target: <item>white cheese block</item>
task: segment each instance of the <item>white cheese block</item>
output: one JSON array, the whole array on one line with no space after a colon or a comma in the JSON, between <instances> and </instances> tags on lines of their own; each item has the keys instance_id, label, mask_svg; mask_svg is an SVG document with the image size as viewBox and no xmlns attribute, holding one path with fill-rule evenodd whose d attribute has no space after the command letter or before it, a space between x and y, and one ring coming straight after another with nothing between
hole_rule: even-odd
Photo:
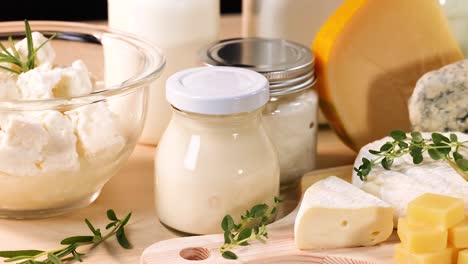
<instances>
[{"instance_id":1,"label":"white cheese block","mask_svg":"<svg viewBox=\"0 0 468 264\"><path fill-rule=\"evenodd\" d=\"M459 62L446 66L438 70L427 73L418 81L409 102L409 110L410 120L414 130L421 131L460 131L468 134L468 60L464 60Z\"/></svg>"},{"instance_id":2,"label":"white cheese block","mask_svg":"<svg viewBox=\"0 0 468 264\"><path fill-rule=\"evenodd\" d=\"M297 248L303 249L335 248L361 246L370 246L386 240L391 234L393 230L393 210L389 204L363 191L349 183L333 176L316 183L305 192L295 223L295 243Z\"/></svg>"},{"instance_id":3,"label":"white cheese block","mask_svg":"<svg viewBox=\"0 0 468 264\"><path fill-rule=\"evenodd\" d=\"M70 97L82 95L89 94L93 91L93 86L88 70L86 66L82 60L77 60L72 63L71 67L63 68L62 73L61 80L54 89L54 97Z\"/></svg>"},{"instance_id":4,"label":"white cheese block","mask_svg":"<svg viewBox=\"0 0 468 264\"><path fill-rule=\"evenodd\" d=\"M44 64L48 64L50 68L53 64L56 56L56 54L50 42L48 42L37 51L35 61L35 66L39 66ZM23 60L26 60L28 56L28 50L27 39L25 38L14 45ZM33 45L36 49L48 39L39 32L32 32Z\"/></svg>"},{"instance_id":5,"label":"white cheese block","mask_svg":"<svg viewBox=\"0 0 468 264\"><path fill-rule=\"evenodd\" d=\"M23 73L18 76L17 84L19 91L19 95L21 99L29 100L40 99L45 99L54 98L53 88L61 81L62 77L62 69L58 68L54 69L50 69L50 64L43 64L43 65Z\"/></svg>"},{"instance_id":6,"label":"white cheese block","mask_svg":"<svg viewBox=\"0 0 468 264\"><path fill-rule=\"evenodd\" d=\"M19 93L18 88L16 84L17 78L17 74L4 70L0 70L0 99L3 100L11 100L16 99L19 97Z\"/></svg>"},{"instance_id":7,"label":"white cheese block","mask_svg":"<svg viewBox=\"0 0 468 264\"><path fill-rule=\"evenodd\" d=\"M30 112L26 112L19 114L7 114L1 116L0 125L0 172L4 174L19 176L38 176L45 173L49 173L72 172L78 170L80 166L76 149L76 139L71 122L64 115L57 111L51 111Z\"/></svg>"},{"instance_id":8,"label":"white cheese block","mask_svg":"<svg viewBox=\"0 0 468 264\"><path fill-rule=\"evenodd\" d=\"M407 206L410 201L425 193L432 193L456 197L464 199L466 208L468 208L468 184L464 178L460 175L445 161L434 161L425 152L422 164L414 165L412 161L412 157L408 155L395 159L390 171L380 166L375 167L367 177L367 181L363 182L354 171L352 181L354 185L378 197L391 205L394 209L395 215L395 221L400 217L406 216ZM377 157L369 153L369 149L378 150L385 142L393 140L388 137L371 143L363 147L360 151L354 164L355 167L359 167L362 163L362 158L373 159ZM456 133L460 141L464 141L468 140L468 134ZM463 156L468 157L468 152L466 149L461 149ZM424 138L430 137L430 133L423 133Z\"/></svg>"},{"instance_id":9,"label":"white cheese block","mask_svg":"<svg viewBox=\"0 0 468 264\"><path fill-rule=\"evenodd\" d=\"M78 151L80 155L89 161L98 162L115 158L125 145L126 140L119 129L119 119L109 109L106 102L100 102L89 105L83 106L65 113L68 118L72 121L75 133L78 137Z\"/></svg>"}]
</instances>

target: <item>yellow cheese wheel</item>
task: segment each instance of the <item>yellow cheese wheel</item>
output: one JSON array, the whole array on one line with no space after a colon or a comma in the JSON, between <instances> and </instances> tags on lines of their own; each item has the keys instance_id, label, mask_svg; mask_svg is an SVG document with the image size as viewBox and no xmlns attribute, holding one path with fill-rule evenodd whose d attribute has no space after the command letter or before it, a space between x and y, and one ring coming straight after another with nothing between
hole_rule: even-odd
<instances>
[{"instance_id":1,"label":"yellow cheese wheel","mask_svg":"<svg viewBox=\"0 0 468 264\"><path fill-rule=\"evenodd\" d=\"M344 3L320 30L313 45L313 50L316 57L316 68L321 108L340 137L347 145L356 150L373 140L387 135L393 129L410 130L407 102L418 79L426 72L437 69L444 65L463 59L461 51L451 32L437 0L346 0Z\"/></svg>"}]
</instances>

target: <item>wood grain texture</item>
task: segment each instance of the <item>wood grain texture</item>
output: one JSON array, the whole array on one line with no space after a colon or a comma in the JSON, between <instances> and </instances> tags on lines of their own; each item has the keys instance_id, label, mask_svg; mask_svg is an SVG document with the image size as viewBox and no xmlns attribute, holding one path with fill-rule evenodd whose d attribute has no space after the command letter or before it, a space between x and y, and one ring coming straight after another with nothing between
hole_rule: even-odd
<instances>
[{"instance_id":1,"label":"wood grain texture","mask_svg":"<svg viewBox=\"0 0 468 264\"><path fill-rule=\"evenodd\" d=\"M249 246L236 249L235 253L239 256L239 260L226 260L219 253L219 248L223 241L223 235L197 236L167 240L154 244L145 250L141 259L141 264L188 263L255 263L302 263L325 264L388 264L392 263L393 250L394 244L397 239L394 235L385 243L372 247L362 247L326 250L299 250L295 248L293 235L294 223L298 208L284 218L268 226L269 238L266 244L254 242ZM351 178L352 166L345 166L335 168L320 170L304 175L300 187L302 193L311 185L319 180L333 175L349 181Z\"/></svg>"}]
</instances>

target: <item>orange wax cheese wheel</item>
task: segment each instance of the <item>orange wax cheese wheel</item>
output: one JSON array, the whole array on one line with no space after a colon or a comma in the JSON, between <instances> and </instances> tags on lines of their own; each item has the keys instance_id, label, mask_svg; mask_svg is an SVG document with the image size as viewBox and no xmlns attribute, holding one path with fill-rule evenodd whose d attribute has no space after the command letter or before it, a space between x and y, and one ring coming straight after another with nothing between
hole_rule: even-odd
<instances>
[{"instance_id":1,"label":"orange wax cheese wheel","mask_svg":"<svg viewBox=\"0 0 468 264\"><path fill-rule=\"evenodd\" d=\"M451 33L446 19L437 0L346 0L343 4L321 29L317 35L313 47L321 107L333 127L340 137L347 145L356 150L369 142L387 135L393 129L409 130L409 121L407 103L417 81L424 73L463 59L460 48Z\"/></svg>"},{"instance_id":2,"label":"orange wax cheese wheel","mask_svg":"<svg viewBox=\"0 0 468 264\"><path fill-rule=\"evenodd\" d=\"M447 229L454 226L459 223L464 219L464 200L442 195L427 193L411 201L408 205L407 219L409 224L416 225L425 225Z\"/></svg>"}]
</instances>

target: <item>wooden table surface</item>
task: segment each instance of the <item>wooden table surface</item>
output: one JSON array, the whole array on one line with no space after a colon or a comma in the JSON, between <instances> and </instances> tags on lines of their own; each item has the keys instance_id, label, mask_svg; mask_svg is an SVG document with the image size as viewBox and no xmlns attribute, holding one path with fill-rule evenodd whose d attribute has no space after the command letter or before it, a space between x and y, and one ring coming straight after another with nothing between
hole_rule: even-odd
<instances>
[{"instance_id":1,"label":"wooden table surface","mask_svg":"<svg viewBox=\"0 0 468 264\"><path fill-rule=\"evenodd\" d=\"M51 250L60 247L59 242L65 237L76 235L86 235L88 230L84 223L84 218L89 218L92 222L101 227L107 223L105 213L107 209L112 208L120 215L132 211L133 215L128 227L128 236L134 247L130 250L123 249L113 240L100 246L89 253L84 259L85 263L139 263L139 258L144 249L153 243L178 236L160 224L156 215L153 197L153 156L155 151L154 147L138 145L129 160L120 172L110 180L95 203L90 206L66 215L48 219L38 220L0 220L0 250L31 249ZM331 129L320 129L318 137L318 157L317 162L318 168L325 168L349 164L353 162L355 154L340 142ZM240 36L241 25L239 16L229 16L221 18L221 31L220 38ZM283 210L289 210L297 201L292 200L286 203L289 208Z\"/></svg>"}]
</instances>

